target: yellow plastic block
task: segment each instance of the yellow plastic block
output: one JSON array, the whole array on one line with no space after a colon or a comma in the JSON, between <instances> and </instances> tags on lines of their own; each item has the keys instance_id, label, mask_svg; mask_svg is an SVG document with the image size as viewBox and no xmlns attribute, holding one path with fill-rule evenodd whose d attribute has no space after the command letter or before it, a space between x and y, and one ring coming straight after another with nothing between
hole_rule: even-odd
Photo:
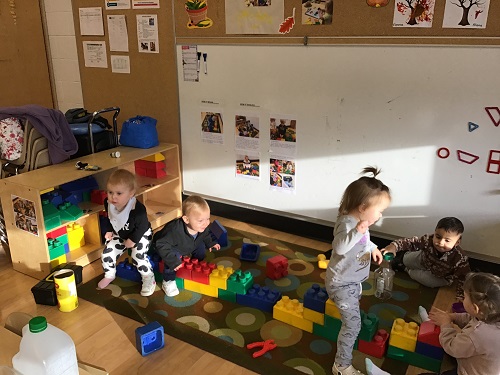
<instances>
[{"instance_id":1,"label":"yellow plastic block","mask_svg":"<svg viewBox=\"0 0 500 375\"><path fill-rule=\"evenodd\" d=\"M304 315L304 319L311 321L320 325L324 325L324 314L321 313L307 308L304 308L303 315Z\"/></svg>"},{"instance_id":2,"label":"yellow plastic block","mask_svg":"<svg viewBox=\"0 0 500 375\"><path fill-rule=\"evenodd\" d=\"M321 269L326 269L328 265L329 260L328 260L324 254L320 254L317 256L318 262L318 267Z\"/></svg>"},{"instance_id":3,"label":"yellow plastic block","mask_svg":"<svg viewBox=\"0 0 500 375\"><path fill-rule=\"evenodd\" d=\"M335 304L332 300L328 299L325 304L325 314L338 319L341 319L341 316L337 306Z\"/></svg>"},{"instance_id":4,"label":"yellow plastic block","mask_svg":"<svg viewBox=\"0 0 500 375\"><path fill-rule=\"evenodd\" d=\"M213 286L200 283L190 280L184 280L184 289L202 294L213 297L218 298L218 288Z\"/></svg>"},{"instance_id":5,"label":"yellow plastic block","mask_svg":"<svg viewBox=\"0 0 500 375\"><path fill-rule=\"evenodd\" d=\"M66 254L64 254L50 261L50 265L51 269L52 269L61 264L67 263L67 259Z\"/></svg>"},{"instance_id":6,"label":"yellow plastic block","mask_svg":"<svg viewBox=\"0 0 500 375\"><path fill-rule=\"evenodd\" d=\"M209 285L213 286L219 289L227 290L227 280L232 273L234 272L233 268L229 267L225 267L222 265L218 265L216 269L212 270L212 272L209 276Z\"/></svg>"},{"instance_id":7,"label":"yellow plastic block","mask_svg":"<svg viewBox=\"0 0 500 375\"><path fill-rule=\"evenodd\" d=\"M142 160L156 162L165 160L165 159L164 155L160 153L156 153L156 154L140 159Z\"/></svg>"},{"instance_id":8,"label":"yellow plastic block","mask_svg":"<svg viewBox=\"0 0 500 375\"><path fill-rule=\"evenodd\" d=\"M411 352L415 352L416 344L418 336L419 327L417 323L413 322L405 322L403 319L399 318L394 321L392 328L389 341L389 345Z\"/></svg>"},{"instance_id":9,"label":"yellow plastic block","mask_svg":"<svg viewBox=\"0 0 500 375\"><path fill-rule=\"evenodd\" d=\"M292 300L287 296L283 296L281 300L276 303L273 308L273 319L279 320L303 330L312 333L313 327L313 322L308 320L304 319L303 309L303 304L296 299Z\"/></svg>"},{"instance_id":10,"label":"yellow plastic block","mask_svg":"<svg viewBox=\"0 0 500 375\"><path fill-rule=\"evenodd\" d=\"M49 192L54 190L54 187L49 187L51 188L48 188L44 190L40 191L40 195L42 195Z\"/></svg>"},{"instance_id":11,"label":"yellow plastic block","mask_svg":"<svg viewBox=\"0 0 500 375\"><path fill-rule=\"evenodd\" d=\"M84 246L85 244L84 229L80 225L76 223L74 223L67 225L68 244L69 244L70 251Z\"/></svg>"}]
</instances>

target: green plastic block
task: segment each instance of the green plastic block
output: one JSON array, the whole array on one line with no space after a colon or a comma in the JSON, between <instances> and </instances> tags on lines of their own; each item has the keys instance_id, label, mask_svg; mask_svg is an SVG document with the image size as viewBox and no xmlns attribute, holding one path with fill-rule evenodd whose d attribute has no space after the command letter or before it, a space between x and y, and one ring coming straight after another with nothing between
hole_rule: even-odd
<instances>
[{"instance_id":1,"label":"green plastic block","mask_svg":"<svg viewBox=\"0 0 500 375\"><path fill-rule=\"evenodd\" d=\"M50 260L52 260L61 256L65 254L65 250L64 243L61 242L56 239L49 239L47 240L48 244L49 256Z\"/></svg>"},{"instance_id":2,"label":"green plastic block","mask_svg":"<svg viewBox=\"0 0 500 375\"><path fill-rule=\"evenodd\" d=\"M248 290L252 287L253 283L253 278L252 274L248 271L244 272L242 270L238 270L229 276L227 283L227 290L239 294L246 294Z\"/></svg>"},{"instance_id":3,"label":"green plastic block","mask_svg":"<svg viewBox=\"0 0 500 375\"><path fill-rule=\"evenodd\" d=\"M218 289L218 295L220 299L231 302L236 303L236 293L228 290Z\"/></svg>"},{"instance_id":4,"label":"green plastic block","mask_svg":"<svg viewBox=\"0 0 500 375\"><path fill-rule=\"evenodd\" d=\"M442 361L429 357L424 356L418 353L408 351L389 345L387 353L387 357L405 362L416 367L438 373L440 372Z\"/></svg>"},{"instance_id":5,"label":"green plastic block","mask_svg":"<svg viewBox=\"0 0 500 375\"><path fill-rule=\"evenodd\" d=\"M83 215L83 211L78 207L68 202L66 202L58 207L60 216L62 220L71 221L73 221L77 219Z\"/></svg>"},{"instance_id":6,"label":"green plastic block","mask_svg":"<svg viewBox=\"0 0 500 375\"><path fill-rule=\"evenodd\" d=\"M358 338L365 341L370 342L372 341L374 336L378 329L379 325L379 318L373 313L369 313L367 314L363 311L361 311L361 329Z\"/></svg>"}]
</instances>

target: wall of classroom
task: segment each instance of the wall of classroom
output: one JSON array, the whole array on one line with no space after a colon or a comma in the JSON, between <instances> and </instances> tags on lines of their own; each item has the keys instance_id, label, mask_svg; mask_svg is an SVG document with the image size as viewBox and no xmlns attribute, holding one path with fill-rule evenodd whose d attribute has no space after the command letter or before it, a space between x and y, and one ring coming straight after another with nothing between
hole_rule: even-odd
<instances>
[{"instance_id":1,"label":"wall of classroom","mask_svg":"<svg viewBox=\"0 0 500 375\"><path fill-rule=\"evenodd\" d=\"M462 218L466 226L464 246L480 257L498 259L494 246L499 223L494 212L498 207L498 175L486 172L489 149L499 149L495 128L483 107L498 105L492 93L497 78L490 73L499 62L500 24L491 21L500 17L500 2L490 2L488 27L484 29L441 29L440 24L444 11L444 2L437 2L434 26L424 29L392 28L393 2L381 9L370 8L362 1L336 0L332 26L302 26L298 15L302 5L298 0L285 1L284 17L297 8L297 19L294 29L287 35L225 35L225 1L209 1L209 15L214 25L206 29L190 29L186 27L187 17L182 1L160 0L160 9L117 11L103 11L104 15L126 13L131 49L135 44L135 13L158 13L161 54L153 56L130 51L132 74L127 77L111 73L111 69L84 68L81 41L96 38L78 36L78 7L103 6L101 1L72 0L84 105L93 109L117 104L125 109L120 120L143 112L159 119L160 139L181 144L183 151L184 189L242 205L321 222L333 223L341 192L366 164L378 164L383 170L381 177L393 190L394 201L385 218L374 230L388 236L421 234L431 231L439 217L453 214ZM209 146L200 142L198 129L200 101L212 97L221 99L226 125L243 101L259 103L264 118L271 112L287 112L298 116L297 188L295 194L282 194L268 189L265 177L258 181L246 181L234 178L234 134L226 132L224 146ZM179 48L183 45L195 45L209 54L209 74L197 83L182 82ZM480 159L471 165L457 161L456 149L480 155ZM446 159L436 158L436 148L449 147L452 155ZM264 137L260 147L264 172L267 151ZM471 134L467 130L467 121L475 121L481 126ZM279 81L269 74L279 64ZM149 92L156 94L152 102L143 96ZM312 101L317 111L308 109ZM192 175L197 170L199 183ZM267 76L269 83L261 82Z\"/></svg>"}]
</instances>

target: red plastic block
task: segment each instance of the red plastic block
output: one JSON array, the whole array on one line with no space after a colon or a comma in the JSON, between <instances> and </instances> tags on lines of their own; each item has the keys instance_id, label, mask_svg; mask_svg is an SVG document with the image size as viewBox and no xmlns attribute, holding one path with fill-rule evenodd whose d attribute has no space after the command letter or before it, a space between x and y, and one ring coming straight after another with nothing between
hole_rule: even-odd
<instances>
[{"instance_id":1,"label":"red plastic block","mask_svg":"<svg viewBox=\"0 0 500 375\"><path fill-rule=\"evenodd\" d=\"M287 258L281 255L277 255L268 259L267 258L266 267L266 276L271 279L276 280L288 276L288 262Z\"/></svg>"},{"instance_id":2,"label":"red plastic block","mask_svg":"<svg viewBox=\"0 0 500 375\"><path fill-rule=\"evenodd\" d=\"M59 228L48 233L46 234L47 238L55 239L67 233L66 226L62 226L64 227Z\"/></svg>"},{"instance_id":3,"label":"red plastic block","mask_svg":"<svg viewBox=\"0 0 500 375\"><path fill-rule=\"evenodd\" d=\"M92 190L91 193L91 202L102 205L104 204L104 200L107 196L107 192L103 190Z\"/></svg>"},{"instance_id":4,"label":"red plastic block","mask_svg":"<svg viewBox=\"0 0 500 375\"><path fill-rule=\"evenodd\" d=\"M375 334L373 340L369 342L359 339L358 342L358 350L363 353L373 356L377 358L382 358L387 350L387 345L389 337L389 333L383 329L379 329Z\"/></svg>"},{"instance_id":5,"label":"red plastic block","mask_svg":"<svg viewBox=\"0 0 500 375\"><path fill-rule=\"evenodd\" d=\"M194 265L193 270L192 268L191 280L204 284L209 285L209 277L212 271L212 270L216 268L216 264L214 263L208 263L204 261L202 261Z\"/></svg>"},{"instance_id":6,"label":"red plastic block","mask_svg":"<svg viewBox=\"0 0 500 375\"><path fill-rule=\"evenodd\" d=\"M441 347L439 340L440 327L436 325L431 321L426 321L421 323L417 339L418 342L422 342L437 347Z\"/></svg>"},{"instance_id":7,"label":"red plastic block","mask_svg":"<svg viewBox=\"0 0 500 375\"><path fill-rule=\"evenodd\" d=\"M176 271L176 277L187 280L191 280L192 278L192 270L194 266L189 257L184 257L183 260L182 267Z\"/></svg>"}]
</instances>

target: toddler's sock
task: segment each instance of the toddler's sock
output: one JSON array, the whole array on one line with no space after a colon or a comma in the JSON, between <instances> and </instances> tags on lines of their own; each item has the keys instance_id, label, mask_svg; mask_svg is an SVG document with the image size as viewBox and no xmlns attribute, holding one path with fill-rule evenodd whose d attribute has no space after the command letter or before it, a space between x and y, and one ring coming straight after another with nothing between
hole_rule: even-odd
<instances>
[{"instance_id":1,"label":"toddler's sock","mask_svg":"<svg viewBox=\"0 0 500 375\"><path fill-rule=\"evenodd\" d=\"M427 310L422 306L419 306L418 309L418 313L420 317L422 323L423 322L428 321L430 320L428 316Z\"/></svg>"},{"instance_id":2,"label":"toddler's sock","mask_svg":"<svg viewBox=\"0 0 500 375\"><path fill-rule=\"evenodd\" d=\"M104 277L100 282L99 280L98 287L99 289L103 289L107 287L115 278L108 278Z\"/></svg>"},{"instance_id":3,"label":"toddler's sock","mask_svg":"<svg viewBox=\"0 0 500 375\"><path fill-rule=\"evenodd\" d=\"M382 370L373 363L369 358L365 358L366 372L367 370L368 375L392 375Z\"/></svg>"}]
</instances>

